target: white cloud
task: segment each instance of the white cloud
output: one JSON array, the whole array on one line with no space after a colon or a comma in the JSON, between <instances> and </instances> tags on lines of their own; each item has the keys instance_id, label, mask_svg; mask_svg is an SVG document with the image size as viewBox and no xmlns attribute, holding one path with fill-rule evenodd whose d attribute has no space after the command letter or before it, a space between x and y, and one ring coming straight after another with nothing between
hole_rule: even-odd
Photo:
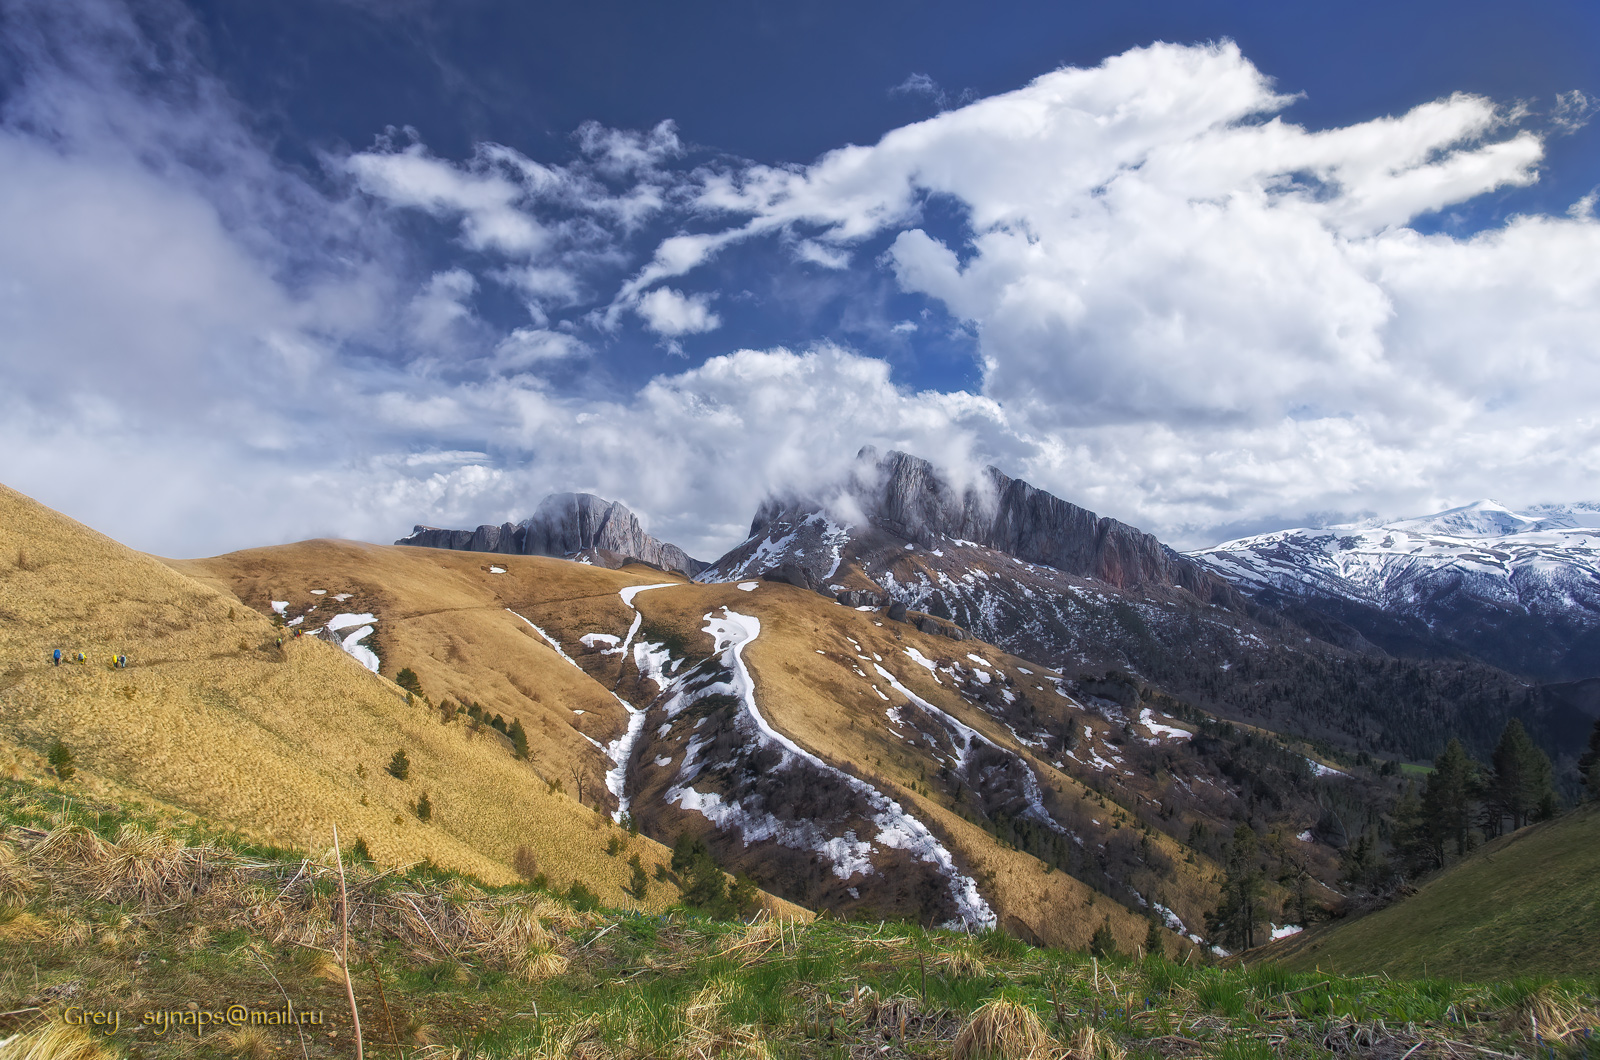
<instances>
[{"instance_id":1,"label":"white cloud","mask_svg":"<svg viewBox=\"0 0 1600 1060\"><path fill-rule=\"evenodd\" d=\"M639 133L580 129L578 161L553 167L492 144L457 162L392 142L335 163L362 192L329 193L276 164L213 80L173 60L177 88L157 98L127 57L144 48L123 8L87 0L32 55L0 130L0 479L143 549L187 555L327 533L389 541L420 521L461 526L525 515L546 490L587 489L632 504L658 532L708 559L738 539L768 488L815 489L843 470L860 444L906 448L963 469L987 460L1070 499L1191 544L1226 526L1358 509L1412 514L1490 494L1516 502L1593 496L1600 454L1600 233L1590 205L1563 217L1523 217L1465 238L1408 229L1415 216L1537 178L1541 141L1483 99L1457 95L1391 118L1314 132L1284 119L1290 101L1230 46L1139 48L1091 70L1066 70L801 166L733 166L673 175L683 149L670 125ZM582 367L590 345L545 315L593 296L601 264L621 287L602 312L614 326L629 311L665 340L718 327L710 296L667 287L739 240L836 269L877 267L851 251L874 235L890 244L885 265L904 290L939 302L979 337L983 393L916 392L894 384L888 362L821 342L800 352L743 350L604 395L557 389L531 373ZM474 250L418 279L406 273L414 254L388 224L394 210L426 211ZM533 325L497 333L472 311L491 281L530 303ZM930 195L964 209L972 239L959 243L921 217ZM628 237L650 218L676 234L639 254Z\"/></svg>"},{"instance_id":2,"label":"white cloud","mask_svg":"<svg viewBox=\"0 0 1600 1060\"><path fill-rule=\"evenodd\" d=\"M1579 90L1557 93L1556 101L1550 115L1551 124L1561 133L1570 134L1576 132L1587 125L1600 105L1600 101Z\"/></svg>"},{"instance_id":3,"label":"white cloud","mask_svg":"<svg viewBox=\"0 0 1600 1060\"><path fill-rule=\"evenodd\" d=\"M839 270L847 268L852 260L848 250L838 247L827 246L814 240L800 240L795 246L795 256L801 260L816 264L828 269Z\"/></svg>"},{"instance_id":4,"label":"white cloud","mask_svg":"<svg viewBox=\"0 0 1600 1060\"><path fill-rule=\"evenodd\" d=\"M539 328L517 328L499 343L495 351L495 365L504 370L517 370L545 361L568 359L588 354L588 348L572 335Z\"/></svg>"},{"instance_id":5,"label":"white cloud","mask_svg":"<svg viewBox=\"0 0 1600 1060\"><path fill-rule=\"evenodd\" d=\"M874 146L840 148L801 170L754 166L706 178L701 204L745 219L706 241L801 228L843 245L877 232L895 233L887 259L902 289L932 297L976 329L984 366L984 394L1000 402L1040 453L1026 462L1043 484L1168 533L1203 535L1204 526L1298 511L1375 507L1386 497L1402 509L1520 487L1549 497L1593 491L1578 467L1588 467L1589 411L1600 399L1593 335L1600 334L1600 228L1583 209L1565 218L1521 218L1470 237L1424 236L1406 226L1420 215L1537 179L1543 143L1488 100L1459 93L1396 116L1315 132L1281 117L1291 102L1231 45L1137 48L1091 69L1062 69L1011 92L892 131ZM973 237L951 246L917 226L921 202L938 195L963 205Z\"/></svg>"},{"instance_id":6,"label":"white cloud","mask_svg":"<svg viewBox=\"0 0 1600 1060\"><path fill-rule=\"evenodd\" d=\"M720 317L709 308L710 295L700 293L687 295L675 289L662 287L650 291L639 300L635 308L649 329L663 336L669 337L708 332L721 326Z\"/></svg>"}]
</instances>

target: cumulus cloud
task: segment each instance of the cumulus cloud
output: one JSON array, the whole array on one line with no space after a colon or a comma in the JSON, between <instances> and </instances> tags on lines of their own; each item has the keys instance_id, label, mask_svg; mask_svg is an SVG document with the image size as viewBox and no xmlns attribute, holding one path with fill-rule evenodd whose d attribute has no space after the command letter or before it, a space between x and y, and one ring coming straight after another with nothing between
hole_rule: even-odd
<instances>
[{"instance_id":1,"label":"cumulus cloud","mask_svg":"<svg viewBox=\"0 0 1600 1060\"><path fill-rule=\"evenodd\" d=\"M1590 496L1599 454L1600 231L1590 203L1560 217L1522 216L1467 236L1421 233L1416 217L1538 178L1543 143L1516 115L1476 96L1452 96L1399 115L1322 131L1289 121L1291 100L1231 45L1138 48L1091 69L1065 69L799 166L688 165L675 129L577 131L576 157L557 166L492 143L447 160L403 132L327 163L332 180L320 184L277 164L218 82L177 49L161 82L136 72L153 47L118 3L84 0L70 19L49 4L16 2L24 13L0 44L20 74L0 127L0 479L144 549L190 554L329 533L387 541L420 522L459 526L526 516L546 491L581 488L628 502L661 534L708 558L737 541L767 490L815 491L845 471L859 445L906 448L961 470L986 462L1187 545L1312 512L1418 512L1491 494L1514 502ZM885 269L904 297L939 304L978 338L981 392L916 391L895 383L888 361L829 342L731 352L650 380L550 382L601 362L594 349L635 320L664 340L719 328L712 295L681 281L732 245L764 241L774 253L835 270ZM454 239L459 261L424 266L394 218L425 214ZM494 297L527 303L532 321L496 329L477 310ZM881 330L909 350L932 334L897 309ZM931 199L956 204L966 228L959 236L924 219ZM176 37L192 31L176 6L166 14Z\"/></svg>"},{"instance_id":2,"label":"cumulus cloud","mask_svg":"<svg viewBox=\"0 0 1600 1060\"><path fill-rule=\"evenodd\" d=\"M1524 217L1467 237L1419 234L1410 221L1488 192L1535 182L1544 151L1539 137L1489 100L1459 93L1396 116L1314 132L1283 118L1291 102L1229 42L1211 46L1137 48L1091 69L1056 70L1019 89L893 131L873 146L840 148L805 168L744 167L706 180L703 203L747 218L720 236L743 240L802 227L844 246L882 231L894 234L886 260L903 290L933 298L977 330L984 367L984 389L1047 454L1028 462L1045 484L1171 533L1268 513L1345 508L1376 496L1417 505L1504 490L1507 478L1552 494L1589 488L1561 465L1585 466L1587 411L1600 396L1593 337L1600 329L1600 228L1581 210L1566 218ZM918 226L921 204L945 196L964 207L971 236L954 245ZM1561 454L1545 460L1523 443L1536 435ZM1548 434L1552 416L1577 429Z\"/></svg>"},{"instance_id":3,"label":"cumulus cloud","mask_svg":"<svg viewBox=\"0 0 1600 1060\"><path fill-rule=\"evenodd\" d=\"M640 298L635 308L649 329L663 336L670 337L713 331L721 325L720 317L709 308L710 296L702 293L687 295L673 288L659 287Z\"/></svg>"}]
</instances>

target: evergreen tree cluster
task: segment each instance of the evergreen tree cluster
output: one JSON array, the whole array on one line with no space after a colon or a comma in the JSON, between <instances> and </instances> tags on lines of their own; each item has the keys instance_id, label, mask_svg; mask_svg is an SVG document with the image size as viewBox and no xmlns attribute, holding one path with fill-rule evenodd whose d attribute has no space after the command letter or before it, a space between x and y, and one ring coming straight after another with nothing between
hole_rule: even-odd
<instances>
[{"instance_id":1,"label":"evergreen tree cluster","mask_svg":"<svg viewBox=\"0 0 1600 1060\"><path fill-rule=\"evenodd\" d=\"M724 874L704 840L685 834L680 835L674 846L671 866L685 904L719 918L728 919L747 915L756 908L759 891L753 881L741 874L730 888ZM642 869L635 876L634 884L638 884Z\"/></svg>"},{"instance_id":2,"label":"evergreen tree cluster","mask_svg":"<svg viewBox=\"0 0 1600 1060\"><path fill-rule=\"evenodd\" d=\"M1556 815L1560 810L1552 785L1552 768L1549 758L1533 743L1519 720L1513 719L1506 725L1487 765L1470 758L1460 741L1452 739L1438 757L1420 792L1411 785L1395 809L1394 854L1398 869L1410 875L1442 867L1449 856L1461 857L1481 841Z\"/></svg>"}]
</instances>

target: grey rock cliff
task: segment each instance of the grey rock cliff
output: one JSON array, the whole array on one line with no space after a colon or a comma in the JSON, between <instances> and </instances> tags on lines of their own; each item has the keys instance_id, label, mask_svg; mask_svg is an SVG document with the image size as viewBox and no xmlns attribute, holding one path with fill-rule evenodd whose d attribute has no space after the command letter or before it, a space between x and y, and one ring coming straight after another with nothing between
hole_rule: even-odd
<instances>
[{"instance_id":1,"label":"grey rock cliff","mask_svg":"<svg viewBox=\"0 0 1600 1060\"><path fill-rule=\"evenodd\" d=\"M545 497L532 516L522 522L480 526L475 530L456 530L419 526L395 544L517 555L571 556L582 553L613 553L620 562L633 559L692 576L707 567L675 545L660 541L645 532L634 514L625 505L588 494L562 493Z\"/></svg>"},{"instance_id":2,"label":"grey rock cliff","mask_svg":"<svg viewBox=\"0 0 1600 1060\"><path fill-rule=\"evenodd\" d=\"M984 468L976 482L959 489L924 459L894 450L882 458L870 446L859 452L857 468L849 489L874 528L932 549L943 537L967 540L1029 562L1044 564L1069 574L1095 578L1123 590L1154 585L1184 588L1206 602L1235 607L1242 602L1231 586L1211 569L1174 551L1146 532L1077 506L991 467ZM750 529L753 539L781 520L798 521L801 510L814 510L815 506L769 502L761 507Z\"/></svg>"}]
</instances>

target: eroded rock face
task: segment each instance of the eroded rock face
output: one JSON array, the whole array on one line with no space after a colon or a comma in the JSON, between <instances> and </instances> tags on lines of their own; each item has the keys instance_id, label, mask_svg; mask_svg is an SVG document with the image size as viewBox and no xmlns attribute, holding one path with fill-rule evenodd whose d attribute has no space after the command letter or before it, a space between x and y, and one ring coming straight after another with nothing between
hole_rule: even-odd
<instances>
[{"instance_id":1,"label":"eroded rock face","mask_svg":"<svg viewBox=\"0 0 1600 1060\"><path fill-rule=\"evenodd\" d=\"M607 552L626 560L635 559L669 570L679 571L691 577L706 568L706 564L687 555L680 547L656 539L644 531L636 516L625 505L588 494L563 493L546 496L532 516L522 522L480 526L475 530L454 530L421 526L395 544L518 555L573 556L581 553L604 558Z\"/></svg>"},{"instance_id":2,"label":"eroded rock face","mask_svg":"<svg viewBox=\"0 0 1600 1060\"><path fill-rule=\"evenodd\" d=\"M1097 579L1117 588L1168 587L1186 589L1204 602L1237 608L1243 601L1225 579L1203 565L1172 550L1151 535L1113 519L1104 518L988 466L976 481L961 488L951 483L926 460L895 450L880 458L870 446L861 451L853 478L845 487L873 529L925 548L935 549L949 539L969 542L1033 563L1044 564L1068 574ZM770 501L762 505L751 525L751 539L760 538L780 524L792 525L802 537L822 535L828 527L814 518L806 528L807 516L822 511L815 503ZM716 566L735 566L738 548ZM813 576L826 579L833 571L817 570ZM808 553L817 557L823 553L813 544Z\"/></svg>"}]
</instances>

